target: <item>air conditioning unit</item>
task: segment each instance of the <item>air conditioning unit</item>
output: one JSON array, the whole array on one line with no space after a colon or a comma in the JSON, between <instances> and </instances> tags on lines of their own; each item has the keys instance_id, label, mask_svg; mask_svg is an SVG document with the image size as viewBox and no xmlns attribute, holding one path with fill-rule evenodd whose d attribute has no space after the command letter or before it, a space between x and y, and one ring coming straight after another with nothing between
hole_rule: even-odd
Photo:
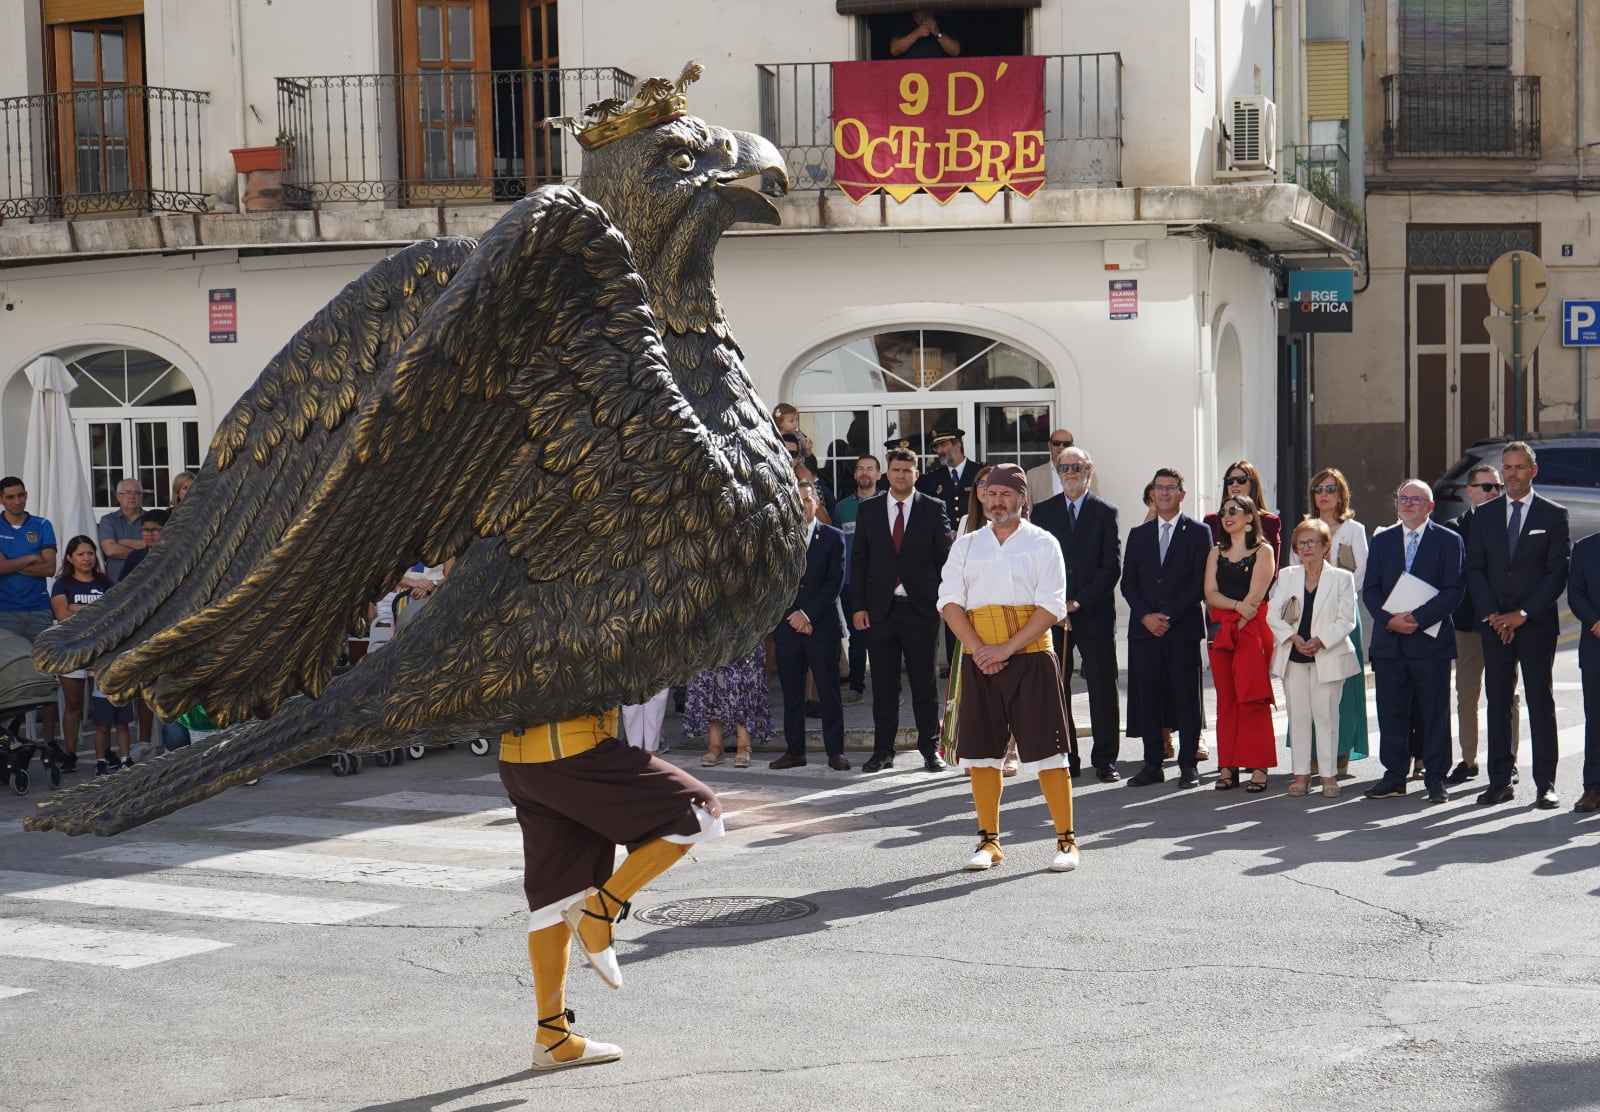
<instances>
[{"instance_id":1,"label":"air conditioning unit","mask_svg":"<svg viewBox=\"0 0 1600 1112\"><path fill-rule=\"evenodd\" d=\"M1229 134L1231 142L1231 169L1275 171L1276 131L1276 107L1272 99L1259 95L1231 96L1229 108Z\"/></svg>"}]
</instances>

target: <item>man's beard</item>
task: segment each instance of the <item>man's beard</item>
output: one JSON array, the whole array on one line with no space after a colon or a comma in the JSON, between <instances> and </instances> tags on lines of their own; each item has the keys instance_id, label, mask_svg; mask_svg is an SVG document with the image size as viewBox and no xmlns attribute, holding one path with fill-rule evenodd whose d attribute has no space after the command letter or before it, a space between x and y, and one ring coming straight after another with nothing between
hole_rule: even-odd
<instances>
[{"instance_id":1,"label":"man's beard","mask_svg":"<svg viewBox=\"0 0 1600 1112\"><path fill-rule=\"evenodd\" d=\"M991 524L1006 525L1021 520L1021 509L1010 511L990 511L988 516Z\"/></svg>"}]
</instances>

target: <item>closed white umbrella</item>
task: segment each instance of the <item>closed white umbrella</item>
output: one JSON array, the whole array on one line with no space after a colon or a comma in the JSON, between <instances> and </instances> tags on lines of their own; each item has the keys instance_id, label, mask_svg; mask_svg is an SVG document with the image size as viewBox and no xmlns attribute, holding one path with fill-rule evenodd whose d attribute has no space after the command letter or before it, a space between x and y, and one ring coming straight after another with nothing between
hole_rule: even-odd
<instances>
[{"instance_id":1,"label":"closed white umbrella","mask_svg":"<svg viewBox=\"0 0 1600 1112\"><path fill-rule=\"evenodd\" d=\"M24 371L33 390L22 477L29 493L29 511L52 522L59 546L63 547L70 538L81 533L94 538L96 524L90 490L70 416L69 396L77 384L61 359L50 354L35 359Z\"/></svg>"}]
</instances>

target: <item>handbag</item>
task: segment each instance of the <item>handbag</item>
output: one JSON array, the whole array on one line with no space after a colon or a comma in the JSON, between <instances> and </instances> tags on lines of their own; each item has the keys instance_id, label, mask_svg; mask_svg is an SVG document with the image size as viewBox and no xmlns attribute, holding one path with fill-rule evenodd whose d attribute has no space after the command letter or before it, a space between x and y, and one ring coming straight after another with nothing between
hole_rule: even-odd
<instances>
[{"instance_id":1,"label":"handbag","mask_svg":"<svg viewBox=\"0 0 1600 1112\"><path fill-rule=\"evenodd\" d=\"M1352 546L1348 544L1340 544L1337 549L1335 566L1352 573L1356 571L1356 563Z\"/></svg>"},{"instance_id":2,"label":"handbag","mask_svg":"<svg viewBox=\"0 0 1600 1112\"><path fill-rule=\"evenodd\" d=\"M1280 611L1280 615L1285 623L1292 626L1297 625L1300 615L1301 597L1297 594L1289 597L1284 603Z\"/></svg>"}]
</instances>

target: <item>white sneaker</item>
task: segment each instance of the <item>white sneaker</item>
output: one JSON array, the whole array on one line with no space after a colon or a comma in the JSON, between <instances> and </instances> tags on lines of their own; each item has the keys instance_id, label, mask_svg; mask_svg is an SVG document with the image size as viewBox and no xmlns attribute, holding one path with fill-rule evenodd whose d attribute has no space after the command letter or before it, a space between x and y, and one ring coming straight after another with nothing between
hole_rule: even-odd
<instances>
[{"instance_id":1,"label":"white sneaker","mask_svg":"<svg viewBox=\"0 0 1600 1112\"><path fill-rule=\"evenodd\" d=\"M969 871L978 871L990 869L995 863L994 859L986 849L978 849L962 868Z\"/></svg>"},{"instance_id":2,"label":"white sneaker","mask_svg":"<svg viewBox=\"0 0 1600 1112\"><path fill-rule=\"evenodd\" d=\"M1049 870L1057 873L1074 871L1078 868L1080 861L1079 852L1075 843L1058 837L1058 848Z\"/></svg>"}]
</instances>

